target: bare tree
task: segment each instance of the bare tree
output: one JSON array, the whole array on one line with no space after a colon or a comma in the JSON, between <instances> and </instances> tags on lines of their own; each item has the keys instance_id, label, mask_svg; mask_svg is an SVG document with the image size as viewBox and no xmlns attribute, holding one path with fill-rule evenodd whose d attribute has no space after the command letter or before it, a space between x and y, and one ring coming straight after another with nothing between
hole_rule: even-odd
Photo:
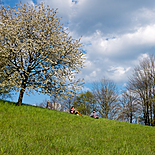
<instances>
[{"instance_id":1,"label":"bare tree","mask_svg":"<svg viewBox=\"0 0 155 155\"><path fill-rule=\"evenodd\" d=\"M84 63L84 57L83 59L84 52L82 49L82 44L80 43L80 39L78 40L73 39L60 23L60 19L56 17L57 10L51 9L47 6L46 8L43 4L33 6L20 4L13 9L6 7L2 6L2 9L0 11L1 16L0 29L0 54L1 64L5 61L5 65L1 65L0 71L0 80L3 76L4 80L0 83L0 87L8 86L10 90L20 90L18 101L18 105L21 105L22 103L23 96L26 91L28 94L34 91L42 93L47 93L52 96L53 91L53 87L57 94L74 93L80 88L81 84L81 79L75 79L75 75L79 73Z\"/></svg>"},{"instance_id":2,"label":"bare tree","mask_svg":"<svg viewBox=\"0 0 155 155\"><path fill-rule=\"evenodd\" d=\"M139 116L142 111L142 107L139 101L139 99L137 95L138 94L134 94L129 90L123 90L123 91L120 98L120 107L117 119L119 120L119 119L123 121L127 121L131 123L132 123L134 118L136 118L137 114Z\"/></svg>"},{"instance_id":3,"label":"bare tree","mask_svg":"<svg viewBox=\"0 0 155 155\"><path fill-rule=\"evenodd\" d=\"M117 112L117 108L116 108L118 105L118 94L116 85L113 81L103 78L105 79L100 80L99 82L95 82L94 81L92 90L95 97L96 101L99 106L99 111L101 115L103 118L107 118L114 119L115 116Z\"/></svg>"},{"instance_id":4,"label":"bare tree","mask_svg":"<svg viewBox=\"0 0 155 155\"><path fill-rule=\"evenodd\" d=\"M132 76L129 77L129 82L128 80L127 88L133 92L134 93L138 94L142 104L143 108L143 116L144 114L145 125L155 125L155 104L154 100L155 98L155 57L154 55L150 55L146 58L145 58L139 62L139 65L138 65L134 68Z\"/></svg>"}]
</instances>

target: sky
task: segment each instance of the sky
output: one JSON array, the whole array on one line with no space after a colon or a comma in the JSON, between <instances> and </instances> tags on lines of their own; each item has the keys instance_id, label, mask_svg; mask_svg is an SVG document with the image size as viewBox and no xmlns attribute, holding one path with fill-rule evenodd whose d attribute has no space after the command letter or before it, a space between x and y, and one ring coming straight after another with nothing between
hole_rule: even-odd
<instances>
[{"instance_id":1,"label":"sky","mask_svg":"<svg viewBox=\"0 0 155 155\"><path fill-rule=\"evenodd\" d=\"M33 1L29 0L19 0L23 3L29 3L33 5L38 2L38 4L42 2L47 5L54 9L58 8L57 16L62 17L61 21L64 25L70 31L70 35L75 39L79 39L82 35L81 41L84 45L83 50L86 50L86 55L85 66L78 75L79 78L85 78L85 84L83 90L91 90L91 85L94 81L98 81L105 77L109 79L114 81L120 88L123 88L128 80L128 78L132 73L134 66L138 65L140 60L146 57L150 54L154 54L155 48L155 0L140 1L142 0L132 0L128 1L122 0L58 0L37 0ZM45 99L49 99L48 96L34 94L36 95L24 96L23 103L28 103L35 104L41 102ZM20 1L17 0L0 0L6 4L12 7ZM17 101L18 96L17 94L13 101Z\"/></svg>"}]
</instances>

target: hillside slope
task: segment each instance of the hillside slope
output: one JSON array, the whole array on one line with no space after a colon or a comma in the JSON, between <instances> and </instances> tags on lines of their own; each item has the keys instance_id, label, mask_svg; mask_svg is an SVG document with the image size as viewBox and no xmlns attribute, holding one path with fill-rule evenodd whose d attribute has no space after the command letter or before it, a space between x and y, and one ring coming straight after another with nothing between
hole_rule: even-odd
<instances>
[{"instance_id":1,"label":"hillside slope","mask_svg":"<svg viewBox=\"0 0 155 155\"><path fill-rule=\"evenodd\" d=\"M0 101L0 154L16 155L17 154L23 155L27 154L38 155L67 154L92 155L109 155L114 155L118 154L127 155L155 155L155 128L141 125L131 124L123 122L110 120L106 119L101 119L96 120L87 116L80 116L72 115L68 113L35 107L26 105L18 106L10 102Z\"/></svg>"}]
</instances>

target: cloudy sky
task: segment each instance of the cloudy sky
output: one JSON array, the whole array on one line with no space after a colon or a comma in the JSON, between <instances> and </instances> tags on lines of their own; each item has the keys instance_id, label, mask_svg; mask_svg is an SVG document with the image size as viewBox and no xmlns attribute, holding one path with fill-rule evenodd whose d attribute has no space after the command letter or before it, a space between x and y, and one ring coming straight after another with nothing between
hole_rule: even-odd
<instances>
[{"instance_id":1,"label":"cloudy sky","mask_svg":"<svg viewBox=\"0 0 155 155\"><path fill-rule=\"evenodd\" d=\"M62 18L61 22L69 29L71 35L76 39L82 37L81 41L84 45L83 49L86 51L86 60L85 67L78 76L85 79L86 84L84 89L90 88L90 86L93 81L97 81L104 77L108 78L116 82L117 85L122 86L127 82L129 76L131 75L133 67L138 64L139 60L145 57L149 54L154 54L155 48L155 0L140 1L142 0L132 0L128 1L122 0L59 0L37 0L33 1L27 0L21 0L22 4L28 2L32 4L36 3L44 2L45 5L49 5L51 8L58 8L58 12L57 16ZM13 6L20 1L18 0L0 0L6 4ZM24 97L24 102L28 102L31 100L35 104L39 98L37 96L33 97ZM41 96L42 100L44 99L44 96Z\"/></svg>"}]
</instances>

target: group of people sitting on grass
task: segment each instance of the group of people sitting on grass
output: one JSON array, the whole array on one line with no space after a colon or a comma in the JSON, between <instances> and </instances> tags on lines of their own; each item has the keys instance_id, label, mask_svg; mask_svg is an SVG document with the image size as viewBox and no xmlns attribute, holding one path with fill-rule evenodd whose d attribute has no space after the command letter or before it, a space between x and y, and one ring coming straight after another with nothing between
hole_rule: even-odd
<instances>
[{"instance_id":1,"label":"group of people sitting on grass","mask_svg":"<svg viewBox=\"0 0 155 155\"><path fill-rule=\"evenodd\" d=\"M79 112L75 110L74 106L72 106L70 110L70 114L74 114L79 115ZM90 115L90 117L97 119L100 118L96 115L95 110L93 110L93 111Z\"/></svg>"}]
</instances>

